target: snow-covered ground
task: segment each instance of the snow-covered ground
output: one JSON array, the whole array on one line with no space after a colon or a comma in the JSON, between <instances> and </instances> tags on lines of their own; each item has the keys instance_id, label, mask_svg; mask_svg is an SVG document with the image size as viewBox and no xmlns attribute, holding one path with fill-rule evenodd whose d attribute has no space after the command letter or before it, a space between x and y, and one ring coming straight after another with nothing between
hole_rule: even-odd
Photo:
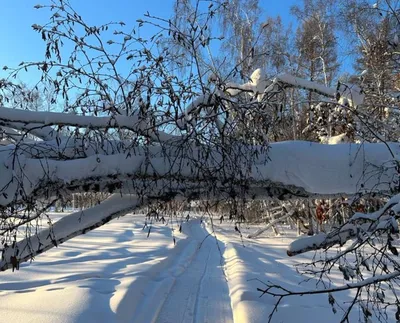
<instances>
[{"instance_id":1,"label":"snow-covered ground","mask_svg":"<svg viewBox=\"0 0 400 323\"><path fill-rule=\"evenodd\" d=\"M272 296L261 296L257 288L264 287L260 281L272 281L294 290L316 288L313 282L299 284L305 279L297 273L292 265L313 256L309 254L293 258L286 257L286 248L295 236L289 231L280 237L266 236L254 240L242 239L231 222L214 226L215 234L208 235L212 228L209 220L192 217L188 222L183 221L181 234L179 228L180 222L153 224L148 238L148 227L143 230L144 215L127 215L87 234L73 239L35 259L34 263L22 265L19 272L0 272L0 322L38 322L42 323L63 322L241 322L267 322L276 301ZM284 298L271 322L339 322L341 318L340 309L335 316L326 295ZM240 227L244 237L256 227ZM344 292L335 299L345 301L350 292ZM350 321L358 321L360 313L356 309ZM343 278L339 277L335 283L344 284Z\"/></svg>"}]
</instances>

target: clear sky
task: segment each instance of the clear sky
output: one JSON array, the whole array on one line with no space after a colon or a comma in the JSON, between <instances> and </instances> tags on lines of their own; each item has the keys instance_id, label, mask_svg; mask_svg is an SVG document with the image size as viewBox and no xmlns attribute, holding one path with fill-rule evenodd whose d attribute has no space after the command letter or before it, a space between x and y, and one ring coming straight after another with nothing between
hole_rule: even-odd
<instances>
[{"instance_id":1,"label":"clear sky","mask_svg":"<svg viewBox=\"0 0 400 323\"><path fill-rule=\"evenodd\" d=\"M44 56L44 43L41 39L40 35L32 30L31 25L35 23L39 24L43 24L47 22L50 15L48 10L43 9L39 10L33 8L34 5L47 3L50 1L44 0L1 0L0 15L0 67L7 66L16 66L22 61L32 61L41 60ZM77 11L91 24L95 25L101 23L112 21L124 21L128 26L132 26L136 25L136 20L142 17L147 10L153 15L168 18L172 12L173 0L70 0L70 2ZM260 0L261 4L265 10L265 15L273 16L280 15L285 23L289 23L292 19L289 14L291 6L297 3L302 3L298 0ZM5 76L4 72L0 72L0 76ZM141 35L143 38L147 35Z\"/></svg>"}]
</instances>

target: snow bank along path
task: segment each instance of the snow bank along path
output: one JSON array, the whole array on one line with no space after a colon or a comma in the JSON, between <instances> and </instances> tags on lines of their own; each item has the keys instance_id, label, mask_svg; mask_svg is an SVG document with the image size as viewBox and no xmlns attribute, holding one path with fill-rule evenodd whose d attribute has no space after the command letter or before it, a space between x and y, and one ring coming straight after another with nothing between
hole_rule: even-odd
<instances>
[{"instance_id":1,"label":"snow bank along path","mask_svg":"<svg viewBox=\"0 0 400 323\"><path fill-rule=\"evenodd\" d=\"M273 282L293 291L306 290L312 290L316 289L315 280L304 281L305 277L298 273L293 265L309 260L314 254L310 253L288 258L286 252L287 246L296 237L295 232L285 237L266 236L255 239L244 238L250 232L254 232L255 228L240 227L243 239L232 229L232 223L229 222L214 226L214 231L218 240L226 244L224 255L225 271L227 276L233 314L235 323L263 323L268 322L269 316L274 309L277 299L268 295L260 297L261 293L256 290L265 287L262 282ZM335 323L340 321L343 313L338 309L337 315L333 313L327 295L311 295L300 297L289 297L282 300L278 309L274 314L271 322L276 323L318 323L322 322ZM334 294L337 302L345 302L351 300L352 290ZM350 322L359 322L359 312L356 310L350 314ZM334 284L340 285L344 284L343 277L338 276L333 279ZM212 231L211 225L207 225L207 230Z\"/></svg>"}]
</instances>

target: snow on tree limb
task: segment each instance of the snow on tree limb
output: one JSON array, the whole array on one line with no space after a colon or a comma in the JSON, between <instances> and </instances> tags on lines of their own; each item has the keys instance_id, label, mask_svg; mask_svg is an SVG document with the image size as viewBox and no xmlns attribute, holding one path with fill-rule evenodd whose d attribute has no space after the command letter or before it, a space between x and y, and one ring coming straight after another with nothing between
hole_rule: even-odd
<instances>
[{"instance_id":1,"label":"snow on tree limb","mask_svg":"<svg viewBox=\"0 0 400 323\"><path fill-rule=\"evenodd\" d=\"M322 233L308 237L302 237L292 242L288 247L287 254L291 256L314 250L325 249L337 245L341 245L354 238L362 239L364 235L370 236L376 232L389 229L394 232L398 232L399 230L395 216L400 213L400 209L399 205L400 199L400 195L396 195L389 200L380 210L370 214L356 213L345 224L339 228L335 229L328 233Z\"/></svg>"},{"instance_id":2,"label":"snow on tree limb","mask_svg":"<svg viewBox=\"0 0 400 323\"><path fill-rule=\"evenodd\" d=\"M304 89L312 90L320 94L333 98L335 98L336 94L336 90L319 83L303 79L304 78L297 77L287 73L283 73L276 76L274 80L275 83L278 82L287 84L296 87Z\"/></svg>"},{"instance_id":3,"label":"snow on tree limb","mask_svg":"<svg viewBox=\"0 0 400 323\"><path fill-rule=\"evenodd\" d=\"M237 156L238 170L232 169L222 162L224 157L219 151L208 148L208 159L201 159L201 148L190 146L190 155L184 156L179 154L180 148L154 146L146 149L135 149L119 154L103 155L99 154L74 160L54 160L26 157L16 148L6 146L0 150L0 205L4 206L23 197L29 197L42 188L54 183L59 183L68 187L69 183L97 183L99 179L109 180L110 176L123 182L128 177L134 181L144 177L166 179L180 178L183 180L196 181L201 185L213 181L217 187L223 184L227 179L240 182L240 168L247 173L248 156ZM375 192L390 191L398 175L395 168L396 162L384 144L363 144L324 145L307 142L282 142L271 144L268 151L258 152L251 165L249 176L249 190L258 196L271 197L278 197L270 188L277 187L286 188L288 192L301 192L303 197L320 195L335 196L342 194L354 194L360 192ZM390 144L397 160L400 153L399 144Z\"/></svg>"},{"instance_id":4,"label":"snow on tree limb","mask_svg":"<svg viewBox=\"0 0 400 323\"><path fill-rule=\"evenodd\" d=\"M24 134L12 128L6 127L2 126L4 127L0 127L0 133L4 132L3 133L5 137L11 139L13 143L14 142L27 142L32 140L28 140Z\"/></svg>"},{"instance_id":5,"label":"snow on tree limb","mask_svg":"<svg viewBox=\"0 0 400 323\"><path fill-rule=\"evenodd\" d=\"M270 222L264 227L259 229L255 232L248 235L247 238L253 239L259 236L268 230L276 224L280 222L284 221L292 215L293 214L286 214Z\"/></svg>"},{"instance_id":6,"label":"snow on tree limb","mask_svg":"<svg viewBox=\"0 0 400 323\"><path fill-rule=\"evenodd\" d=\"M126 214L134 209L143 205L140 199L134 196L114 194L105 201L98 205L86 210L76 212L66 216L61 219L48 228L41 231L37 234L26 238L18 242L13 246L3 246L2 257L0 263L0 270L3 271L11 268L18 269L20 263L30 260L35 256L44 252L74 237L85 233L105 224L115 218Z\"/></svg>"},{"instance_id":7,"label":"snow on tree limb","mask_svg":"<svg viewBox=\"0 0 400 323\"><path fill-rule=\"evenodd\" d=\"M53 130L50 126L58 125L61 126L71 126L83 128L98 129L116 128L121 129L126 129L138 132L142 135L147 135L157 141L163 142L170 140L179 140L180 138L166 133L162 131L156 131L148 124L148 120L139 118L137 114L133 116L114 115L109 117L84 116L58 112L47 112L12 109L0 107L0 125L2 124L12 128L32 130L36 128L40 129L40 135L44 140L54 139Z\"/></svg>"},{"instance_id":8,"label":"snow on tree limb","mask_svg":"<svg viewBox=\"0 0 400 323\"><path fill-rule=\"evenodd\" d=\"M80 127L99 128L113 127L130 128L139 122L138 116L130 117L118 115L110 117L104 117L88 116L69 114L71 113L53 112L31 111L26 110L12 109L0 107L0 119L4 122L13 122L30 124L31 123L36 123L44 126L61 125Z\"/></svg>"},{"instance_id":9,"label":"snow on tree limb","mask_svg":"<svg viewBox=\"0 0 400 323\"><path fill-rule=\"evenodd\" d=\"M215 103L215 100L214 95L210 95L206 94L207 95L201 95L194 100L185 108L184 113L180 116L178 118L175 123L179 126L177 127L183 128L186 123L191 121L191 116L199 113L199 110L203 107L209 106Z\"/></svg>"},{"instance_id":10,"label":"snow on tree limb","mask_svg":"<svg viewBox=\"0 0 400 323\"><path fill-rule=\"evenodd\" d=\"M10 122L4 121L0 119L0 125L3 126L21 131L25 133L29 132L32 135L40 139L45 140L52 140L58 137L62 137L59 133L49 126L43 126L43 124L31 123L27 123ZM1 106L0 109L2 109Z\"/></svg>"},{"instance_id":11,"label":"snow on tree limb","mask_svg":"<svg viewBox=\"0 0 400 323\"><path fill-rule=\"evenodd\" d=\"M256 69L252 74L249 82L243 84L229 83L223 84L223 92L227 93L231 96L236 96L242 93L252 93L254 97L256 97L258 101L262 100L265 94L276 90L276 84L281 84L312 91L327 97L338 100L341 105L343 100L345 100L353 107L363 104L365 97L365 95L359 87L353 84L349 84L339 83L336 89L324 85L317 82L307 80L287 73L283 73L278 75L272 79L268 80L260 69ZM194 106L197 106L202 101L206 100L207 96L203 97L200 97L199 100L194 101ZM193 110L193 104L186 109L186 114L190 114Z\"/></svg>"},{"instance_id":12,"label":"snow on tree limb","mask_svg":"<svg viewBox=\"0 0 400 323\"><path fill-rule=\"evenodd\" d=\"M339 84L339 87L336 89L328 87L322 84L316 82L310 81L285 73L279 75L274 78L273 83L282 83L290 85L299 88L310 90L325 96L336 99L338 95L345 98L349 101L351 106L355 107L362 104L364 101L365 95L361 89L357 86L352 84L349 85L345 84Z\"/></svg>"},{"instance_id":13,"label":"snow on tree limb","mask_svg":"<svg viewBox=\"0 0 400 323\"><path fill-rule=\"evenodd\" d=\"M278 297L295 296L300 296L318 294L323 294L334 293L351 289L357 289L374 284L385 281L389 281L394 278L400 276L400 271L396 270L388 274L385 274L373 276L354 283L348 283L344 285L328 288L308 290L296 291L290 291L287 289L277 285L267 284L267 288L258 288L258 290L266 294Z\"/></svg>"}]
</instances>

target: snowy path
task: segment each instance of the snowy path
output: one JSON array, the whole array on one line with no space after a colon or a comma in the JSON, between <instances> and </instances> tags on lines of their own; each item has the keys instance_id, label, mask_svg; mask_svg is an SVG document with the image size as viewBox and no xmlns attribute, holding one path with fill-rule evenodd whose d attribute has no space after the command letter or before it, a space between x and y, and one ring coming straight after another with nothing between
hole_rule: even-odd
<instances>
[{"instance_id":1,"label":"snowy path","mask_svg":"<svg viewBox=\"0 0 400 323\"><path fill-rule=\"evenodd\" d=\"M0 276L0 322L81 323L93 323L206 322L233 322L228 286L221 265L222 258L215 238L209 237L202 243L208 233L197 218L182 224L183 231L179 234L177 224L172 225L175 230L171 232L171 226L159 223L153 225L149 238L147 238L147 229L143 230L144 215L130 215L113 222L86 235L75 238L39 257L31 264L24 264L19 272L2 272ZM224 253L224 245L220 243L221 252ZM177 241L174 247L173 238Z\"/></svg>"},{"instance_id":2,"label":"snowy path","mask_svg":"<svg viewBox=\"0 0 400 323\"><path fill-rule=\"evenodd\" d=\"M194 240L199 247L194 255L192 260L186 269L176 280L167 296L156 322L161 323L184 322L233 322L228 286L221 265L221 254L217 247L217 243L214 237L210 236L205 240L206 232L199 224L193 221L184 227L190 230L189 237ZM219 243L221 252L225 251L223 245Z\"/></svg>"},{"instance_id":3,"label":"snowy path","mask_svg":"<svg viewBox=\"0 0 400 323\"><path fill-rule=\"evenodd\" d=\"M214 227L218 239L219 249L215 237L206 235L212 228L196 219L182 223L182 233L178 231L179 223L167 224L157 223L153 225L149 239L147 229L143 230L144 215L129 215L82 236L77 237L37 258L32 264L24 264L19 272L0 272L0 322L81 323L183 323L221 322L254 323L266 322L277 300L264 294L262 298L256 288L264 286L259 281L271 281L293 290L309 290L315 288L313 281L300 283L305 279L297 273L293 265L311 258L309 253L293 258L286 257L286 248L293 239L292 235L278 237L266 234L255 239L241 239L233 223L223 223ZM339 322L342 314L340 309L334 314L325 294L284 299L272 320L273 323ZM336 300L342 304L350 299L351 293L343 292L335 295ZM355 310L350 317L350 322L359 322L360 310ZM340 285L346 283L341 275L333 277L333 283ZM244 236L260 227L241 227Z\"/></svg>"}]
</instances>

